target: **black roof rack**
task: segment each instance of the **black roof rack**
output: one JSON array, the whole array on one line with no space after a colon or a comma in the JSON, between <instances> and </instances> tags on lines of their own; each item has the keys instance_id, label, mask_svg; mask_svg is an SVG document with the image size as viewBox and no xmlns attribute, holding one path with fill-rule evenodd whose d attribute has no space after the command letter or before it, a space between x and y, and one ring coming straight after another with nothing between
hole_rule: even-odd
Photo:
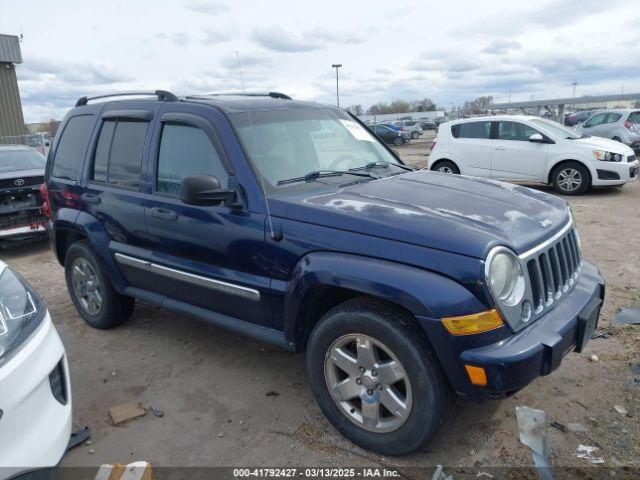
<instances>
[{"instance_id":1,"label":"black roof rack","mask_svg":"<svg viewBox=\"0 0 640 480\"><path fill-rule=\"evenodd\" d=\"M144 91L120 92L90 97L82 97L78 99L75 105L77 107L86 105L91 100L123 96L156 96L159 101L166 101L170 102L179 100L177 96L168 91L162 90L156 90L154 91Z\"/></svg>"},{"instance_id":2,"label":"black roof rack","mask_svg":"<svg viewBox=\"0 0 640 480\"><path fill-rule=\"evenodd\" d=\"M292 100L291 97L283 93L277 92L255 93L246 93L239 92L235 93L215 93L199 95L192 95L185 98L203 98L215 96L239 96L262 97L269 97L279 99Z\"/></svg>"}]
</instances>

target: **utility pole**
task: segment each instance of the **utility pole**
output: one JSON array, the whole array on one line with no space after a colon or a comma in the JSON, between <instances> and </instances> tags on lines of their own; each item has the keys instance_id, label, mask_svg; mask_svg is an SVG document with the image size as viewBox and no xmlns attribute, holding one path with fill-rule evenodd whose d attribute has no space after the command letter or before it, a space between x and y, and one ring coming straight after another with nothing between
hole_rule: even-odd
<instances>
[{"instance_id":1,"label":"utility pole","mask_svg":"<svg viewBox=\"0 0 640 480\"><path fill-rule=\"evenodd\" d=\"M575 98L576 94L576 86L577 86L579 82L575 81L571 83L571 84L573 88L573 98Z\"/></svg>"},{"instance_id":2,"label":"utility pole","mask_svg":"<svg viewBox=\"0 0 640 480\"><path fill-rule=\"evenodd\" d=\"M340 106L339 99L339 70L342 66L342 64L332 64L332 68L335 68L336 72L336 94L337 104L338 108Z\"/></svg>"}]
</instances>

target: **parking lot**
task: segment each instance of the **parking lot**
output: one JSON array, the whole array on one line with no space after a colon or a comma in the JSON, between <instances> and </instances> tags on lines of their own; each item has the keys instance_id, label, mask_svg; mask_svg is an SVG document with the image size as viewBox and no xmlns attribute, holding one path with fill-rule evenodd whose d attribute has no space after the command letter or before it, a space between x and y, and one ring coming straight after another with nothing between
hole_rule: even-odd
<instances>
[{"instance_id":1,"label":"parking lot","mask_svg":"<svg viewBox=\"0 0 640 480\"><path fill-rule=\"evenodd\" d=\"M640 184L636 181L622 188L594 190L585 195L569 198L581 236L584 257L597 263L607 282L607 293L598 332L609 334L592 340L584 354L569 353L558 371L539 379L509 399L477 405L459 401L450 419L423 453L395 458L379 456L358 448L336 432L319 410L307 385L304 355L291 353L139 301L132 319L120 328L107 331L93 330L79 317L68 296L63 272L44 240L0 252L1 258L21 273L43 296L67 349L72 379L75 428L90 426L92 443L71 450L63 460L62 466L94 466L102 462L150 461L153 465L172 466L224 465L243 466L272 465L389 465L404 468L442 464L480 469L495 466L532 466L530 451L519 442L514 407L523 404L546 411L551 422L583 424L588 431L573 433L550 427L549 438L554 465L592 467L588 461L576 457L578 444L598 446L607 466L640 466L640 372L639 368L640 330L637 326L609 328L609 322L620 307L640 304L640 236L640 215ZM110 423L108 408L127 402L139 403L148 410L147 415L116 427ZM398 149L406 163L424 167L432 132ZM613 405L625 407L629 414L620 414ZM163 416L152 415L150 408L163 412Z\"/></svg>"}]
</instances>

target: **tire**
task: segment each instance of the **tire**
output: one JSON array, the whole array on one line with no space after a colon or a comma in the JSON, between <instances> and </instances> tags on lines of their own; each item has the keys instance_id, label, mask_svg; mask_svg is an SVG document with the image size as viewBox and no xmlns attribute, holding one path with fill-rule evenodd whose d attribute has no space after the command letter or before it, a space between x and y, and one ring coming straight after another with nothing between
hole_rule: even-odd
<instances>
[{"instance_id":1,"label":"tire","mask_svg":"<svg viewBox=\"0 0 640 480\"><path fill-rule=\"evenodd\" d=\"M437 171L442 173L455 174L460 174L460 171L456 164L449 160L441 160L436 163L432 169L433 171Z\"/></svg>"},{"instance_id":2,"label":"tire","mask_svg":"<svg viewBox=\"0 0 640 480\"><path fill-rule=\"evenodd\" d=\"M590 185L591 179L588 169L580 163L576 162L566 162L555 168L552 174L552 184L555 191L563 195L578 195L584 193Z\"/></svg>"},{"instance_id":3,"label":"tire","mask_svg":"<svg viewBox=\"0 0 640 480\"><path fill-rule=\"evenodd\" d=\"M131 297L119 294L114 288L106 273L106 269L103 263L85 241L76 241L68 250L65 256L65 276L69 294L74 305L80 316L91 326L98 329L109 329L120 325L130 317L134 309L135 299Z\"/></svg>"},{"instance_id":4,"label":"tire","mask_svg":"<svg viewBox=\"0 0 640 480\"><path fill-rule=\"evenodd\" d=\"M453 402L453 394L424 335L408 315L381 302L361 296L339 305L324 315L312 331L307 348L307 365L310 385L318 404L330 422L346 437L363 448L383 454L402 455L421 450L434 435L443 422ZM375 362L367 362L365 354L358 357L348 348L356 344L374 346L373 350ZM339 352L350 352L347 369L353 373L348 375L334 363L333 358L346 358L334 348L340 348ZM334 399L332 392L343 392L329 387L347 380L348 384L344 391L345 400ZM363 404L371 406L367 410L372 421L364 423ZM388 367L391 360L401 365L392 372ZM356 367L359 363L366 366L364 373ZM394 405L398 406L395 415L390 410ZM401 379L392 384L397 375L402 375ZM407 409L403 412L399 407L403 405ZM380 372L373 372L378 367Z\"/></svg>"},{"instance_id":5,"label":"tire","mask_svg":"<svg viewBox=\"0 0 640 480\"><path fill-rule=\"evenodd\" d=\"M414 139L418 139L420 135L417 131L413 131L411 134L411 138Z\"/></svg>"},{"instance_id":6,"label":"tire","mask_svg":"<svg viewBox=\"0 0 640 480\"><path fill-rule=\"evenodd\" d=\"M403 144L404 143L404 139L402 137L398 136L394 138L393 143L395 146L399 146Z\"/></svg>"},{"instance_id":7,"label":"tire","mask_svg":"<svg viewBox=\"0 0 640 480\"><path fill-rule=\"evenodd\" d=\"M621 142L621 139L620 138L616 136L617 137L613 137L612 140L616 141Z\"/></svg>"}]
</instances>

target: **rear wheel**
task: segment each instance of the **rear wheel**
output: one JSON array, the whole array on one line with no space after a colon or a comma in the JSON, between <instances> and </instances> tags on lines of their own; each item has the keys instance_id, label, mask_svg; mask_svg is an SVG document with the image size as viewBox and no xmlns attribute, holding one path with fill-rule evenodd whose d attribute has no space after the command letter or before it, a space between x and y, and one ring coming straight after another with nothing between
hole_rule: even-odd
<instances>
[{"instance_id":1,"label":"rear wheel","mask_svg":"<svg viewBox=\"0 0 640 480\"><path fill-rule=\"evenodd\" d=\"M414 139L418 139L420 135L417 131L413 131L411 134L411 138Z\"/></svg>"},{"instance_id":2,"label":"rear wheel","mask_svg":"<svg viewBox=\"0 0 640 480\"><path fill-rule=\"evenodd\" d=\"M83 241L77 241L69 248L65 256L65 274L68 291L76 309L80 315L90 326L100 329L108 329L120 325L130 317L133 311L135 303L134 298L119 294L114 288L106 274L105 267L87 243Z\"/></svg>"},{"instance_id":3,"label":"rear wheel","mask_svg":"<svg viewBox=\"0 0 640 480\"><path fill-rule=\"evenodd\" d=\"M621 139L620 138L616 136L616 137L611 138L615 141L621 142Z\"/></svg>"},{"instance_id":4,"label":"rear wheel","mask_svg":"<svg viewBox=\"0 0 640 480\"><path fill-rule=\"evenodd\" d=\"M315 327L308 342L307 361L310 384L318 404L332 424L345 436L362 447L379 453L395 455L405 454L419 450L431 439L443 421L454 397L424 336L406 314L383 303L363 297L348 301L336 307L326 314Z\"/></svg>"},{"instance_id":5,"label":"rear wheel","mask_svg":"<svg viewBox=\"0 0 640 480\"><path fill-rule=\"evenodd\" d=\"M432 170L437 171L442 173L453 174L460 174L459 168L452 161L446 160L438 161Z\"/></svg>"},{"instance_id":6,"label":"rear wheel","mask_svg":"<svg viewBox=\"0 0 640 480\"><path fill-rule=\"evenodd\" d=\"M552 176L552 181L554 189L559 193L566 195L575 195L582 194L590 186L590 175L588 169L583 165L577 162L568 162L561 165L554 170Z\"/></svg>"}]
</instances>

